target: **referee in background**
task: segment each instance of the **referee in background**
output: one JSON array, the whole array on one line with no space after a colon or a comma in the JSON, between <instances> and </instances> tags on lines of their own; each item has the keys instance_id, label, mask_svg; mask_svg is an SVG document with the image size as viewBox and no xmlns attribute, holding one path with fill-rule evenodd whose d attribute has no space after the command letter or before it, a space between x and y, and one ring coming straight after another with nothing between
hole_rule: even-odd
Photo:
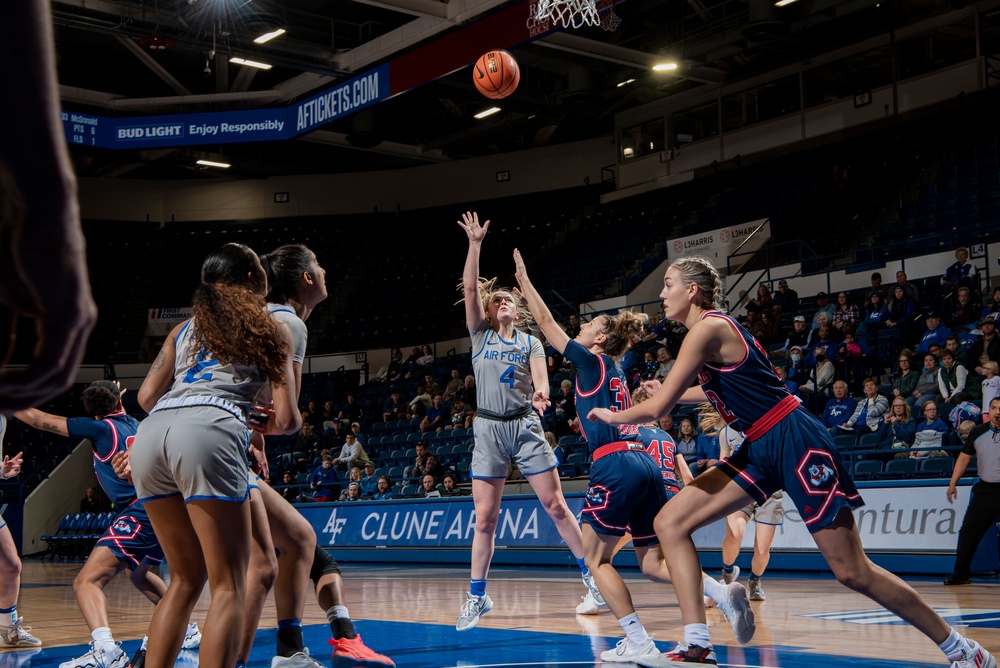
<instances>
[{"instance_id":1,"label":"referee in background","mask_svg":"<svg viewBox=\"0 0 1000 668\"><path fill-rule=\"evenodd\" d=\"M992 399L989 406L989 422L978 425L971 431L957 460L947 492L948 503L953 503L957 493L956 485L965 472L973 457L978 456L978 473L980 480L972 488L972 495L959 533L955 566L951 575L944 579L944 585L962 585L970 583L970 567L976 549L989 528L1000 519L1000 397Z\"/></svg>"}]
</instances>

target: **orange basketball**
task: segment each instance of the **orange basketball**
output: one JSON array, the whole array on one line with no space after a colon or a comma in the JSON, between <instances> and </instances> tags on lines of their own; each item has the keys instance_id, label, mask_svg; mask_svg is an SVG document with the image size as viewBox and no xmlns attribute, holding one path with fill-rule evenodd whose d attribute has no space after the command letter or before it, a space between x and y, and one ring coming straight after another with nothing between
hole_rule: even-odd
<instances>
[{"instance_id":1,"label":"orange basketball","mask_svg":"<svg viewBox=\"0 0 1000 668\"><path fill-rule=\"evenodd\" d=\"M499 50L487 52L478 59L474 66L473 77L474 82L479 91L488 98L497 99L505 98L514 92L519 82L519 68L514 58L506 51Z\"/></svg>"}]
</instances>

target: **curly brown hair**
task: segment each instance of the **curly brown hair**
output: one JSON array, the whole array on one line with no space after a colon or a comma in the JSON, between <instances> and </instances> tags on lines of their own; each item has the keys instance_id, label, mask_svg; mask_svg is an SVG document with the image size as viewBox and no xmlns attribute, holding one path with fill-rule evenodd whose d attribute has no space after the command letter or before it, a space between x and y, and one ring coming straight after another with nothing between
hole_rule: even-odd
<instances>
[{"instance_id":1,"label":"curly brown hair","mask_svg":"<svg viewBox=\"0 0 1000 668\"><path fill-rule=\"evenodd\" d=\"M263 271L253 251L242 244L227 244L209 255L203 264L202 283L195 292L192 305L194 319L192 355L200 349L208 350L220 363L256 366L275 384L285 383L284 365L288 350L288 344L278 322L266 311L264 298L257 291L263 284L261 276Z\"/></svg>"}]
</instances>

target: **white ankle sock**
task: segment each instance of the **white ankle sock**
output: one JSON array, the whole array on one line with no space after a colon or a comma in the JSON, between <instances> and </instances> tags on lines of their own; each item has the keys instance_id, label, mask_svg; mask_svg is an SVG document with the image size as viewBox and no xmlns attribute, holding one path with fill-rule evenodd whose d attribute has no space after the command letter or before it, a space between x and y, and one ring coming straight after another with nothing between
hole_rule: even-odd
<instances>
[{"instance_id":1,"label":"white ankle sock","mask_svg":"<svg viewBox=\"0 0 1000 668\"><path fill-rule=\"evenodd\" d=\"M637 612L633 613L618 620L620 625L626 633L631 644L642 644L648 637L647 633L639 619Z\"/></svg>"},{"instance_id":2,"label":"white ankle sock","mask_svg":"<svg viewBox=\"0 0 1000 668\"><path fill-rule=\"evenodd\" d=\"M717 603L716 604L725 599L727 595L727 588L728 586L710 577L705 577L703 580L703 593Z\"/></svg>"}]
</instances>

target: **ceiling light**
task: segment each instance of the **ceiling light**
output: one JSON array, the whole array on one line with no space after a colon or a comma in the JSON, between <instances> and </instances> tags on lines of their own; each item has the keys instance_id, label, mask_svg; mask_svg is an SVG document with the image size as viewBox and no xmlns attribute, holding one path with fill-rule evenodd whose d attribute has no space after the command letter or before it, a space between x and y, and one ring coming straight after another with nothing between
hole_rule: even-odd
<instances>
[{"instance_id":1,"label":"ceiling light","mask_svg":"<svg viewBox=\"0 0 1000 668\"><path fill-rule=\"evenodd\" d=\"M279 28L273 31L263 34L254 40L254 43L258 44L262 44L268 41L286 33L286 30L283 28Z\"/></svg>"},{"instance_id":2,"label":"ceiling light","mask_svg":"<svg viewBox=\"0 0 1000 668\"><path fill-rule=\"evenodd\" d=\"M245 59L237 57L231 57L229 62L240 65L252 67L264 70L271 70L272 65L260 62Z\"/></svg>"},{"instance_id":3,"label":"ceiling light","mask_svg":"<svg viewBox=\"0 0 1000 668\"><path fill-rule=\"evenodd\" d=\"M635 80L634 78L630 78L617 84L617 87L622 87L629 84L633 83Z\"/></svg>"},{"instance_id":4,"label":"ceiling light","mask_svg":"<svg viewBox=\"0 0 1000 668\"><path fill-rule=\"evenodd\" d=\"M197 165L227 169L231 167L231 164L227 163L205 160L201 159L196 161Z\"/></svg>"},{"instance_id":5,"label":"ceiling light","mask_svg":"<svg viewBox=\"0 0 1000 668\"><path fill-rule=\"evenodd\" d=\"M677 64L672 62L670 63L660 63L653 66L653 71L668 71L677 69Z\"/></svg>"},{"instance_id":6,"label":"ceiling light","mask_svg":"<svg viewBox=\"0 0 1000 668\"><path fill-rule=\"evenodd\" d=\"M478 119L482 119L489 116L501 111L500 107L492 107L474 115L474 118Z\"/></svg>"},{"instance_id":7,"label":"ceiling light","mask_svg":"<svg viewBox=\"0 0 1000 668\"><path fill-rule=\"evenodd\" d=\"M791 4L797 1L798 0L777 0L773 3L777 7L783 7Z\"/></svg>"}]
</instances>

